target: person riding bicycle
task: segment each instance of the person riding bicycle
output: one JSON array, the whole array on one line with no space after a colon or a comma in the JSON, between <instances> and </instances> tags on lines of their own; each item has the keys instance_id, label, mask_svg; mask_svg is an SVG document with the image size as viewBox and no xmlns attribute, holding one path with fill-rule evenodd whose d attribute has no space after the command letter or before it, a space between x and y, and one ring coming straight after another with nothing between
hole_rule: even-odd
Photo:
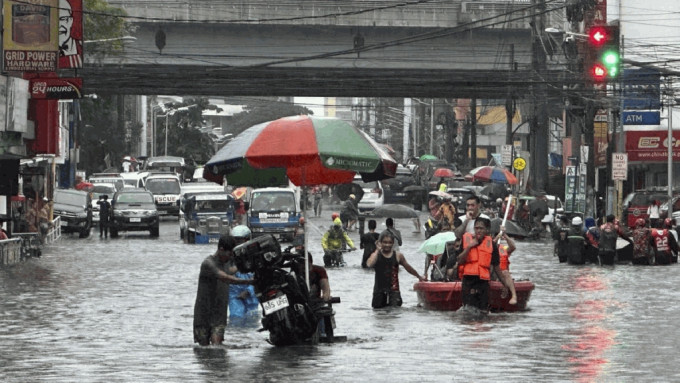
<instances>
[{"instance_id":1,"label":"person riding bicycle","mask_svg":"<svg viewBox=\"0 0 680 383\"><path fill-rule=\"evenodd\" d=\"M323 236L321 241L322 247L325 253L324 260L329 259L330 253L334 250L341 250L344 248L348 247L352 250L356 250L353 242L346 232L342 229L342 222L339 218L335 218L333 222L334 223Z\"/></svg>"}]
</instances>

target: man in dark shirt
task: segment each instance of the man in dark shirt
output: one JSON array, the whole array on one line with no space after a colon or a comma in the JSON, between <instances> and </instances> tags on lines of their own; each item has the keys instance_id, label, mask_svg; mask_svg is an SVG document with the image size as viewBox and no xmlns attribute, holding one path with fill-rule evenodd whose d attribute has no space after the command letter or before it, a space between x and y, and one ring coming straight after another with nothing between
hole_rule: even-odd
<instances>
[{"instance_id":1,"label":"man in dark shirt","mask_svg":"<svg viewBox=\"0 0 680 383\"><path fill-rule=\"evenodd\" d=\"M201 265L199 277L197 294L194 309L194 320L193 324L194 342L204 346L211 344L222 344L224 337L224 331L226 326L229 291L229 284L254 284L252 279L240 279L228 273L229 263L233 256L233 250L236 245L236 241L232 236L225 234L220 237L217 250L214 254L207 257Z\"/></svg>"},{"instance_id":2,"label":"man in dark shirt","mask_svg":"<svg viewBox=\"0 0 680 383\"><path fill-rule=\"evenodd\" d=\"M108 233L110 210L111 206L108 200L108 195L101 195L99 200L96 202L99 206L99 214L100 222L99 220L100 238L104 235L104 238L108 238Z\"/></svg>"},{"instance_id":3,"label":"man in dark shirt","mask_svg":"<svg viewBox=\"0 0 680 383\"><path fill-rule=\"evenodd\" d=\"M378 239L379 234L375 232L377 225L376 221L371 219L368 223L369 232L362 234L360 240L360 248L364 250L361 264L363 268L368 268L366 262L370 255L375 251L376 247L376 243Z\"/></svg>"}]
</instances>

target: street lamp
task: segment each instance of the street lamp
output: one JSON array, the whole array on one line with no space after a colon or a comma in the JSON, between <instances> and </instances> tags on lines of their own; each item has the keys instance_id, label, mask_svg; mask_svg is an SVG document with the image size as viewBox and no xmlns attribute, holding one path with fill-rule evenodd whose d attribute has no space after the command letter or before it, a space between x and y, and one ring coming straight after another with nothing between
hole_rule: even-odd
<instances>
[{"instance_id":1,"label":"street lamp","mask_svg":"<svg viewBox=\"0 0 680 383\"><path fill-rule=\"evenodd\" d=\"M136 37L132 36L123 36L121 37L109 38L101 39L89 40L85 40L82 42L86 44L89 43L107 42L120 41L136 41L137 39Z\"/></svg>"},{"instance_id":2,"label":"street lamp","mask_svg":"<svg viewBox=\"0 0 680 383\"><path fill-rule=\"evenodd\" d=\"M165 115L156 115L156 117L165 117L166 121L165 122L165 140L164 155L167 156L168 152L168 128L169 116L174 115L176 112L181 111L188 111L189 109L197 106L197 104L192 104L192 105L181 107L176 109L168 110ZM155 119L154 121L154 126L155 124Z\"/></svg>"}]
</instances>

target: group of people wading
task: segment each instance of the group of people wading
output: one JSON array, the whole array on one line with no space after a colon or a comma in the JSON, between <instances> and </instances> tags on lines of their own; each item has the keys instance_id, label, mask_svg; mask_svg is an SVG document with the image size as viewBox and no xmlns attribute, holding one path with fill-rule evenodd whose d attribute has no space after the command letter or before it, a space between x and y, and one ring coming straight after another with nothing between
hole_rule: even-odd
<instances>
[{"instance_id":1,"label":"group of people wading","mask_svg":"<svg viewBox=\"0 0 680 383\"><path fill-rule=\"evenodd\" d=\"M629 242L633 248L631 262L636 265L666 265L677 262L677 255L680 249L677 230L672 227L672 220L668 218L663 221L648 222L643 218L638 218L630 235L625 232L614 215L608 215L603 223L598 226L593 217L586 217L585 224L579 216L572 218L570 226L567 217L562 217L554 233L556 241L556 254L561 262L567 262L571 264L581 264L590 263L602 265L611 265L615 263L625 262L629 260L622 256L621 251L617 251L617 239L621 238Z\"/></svg>"}]
</instances>

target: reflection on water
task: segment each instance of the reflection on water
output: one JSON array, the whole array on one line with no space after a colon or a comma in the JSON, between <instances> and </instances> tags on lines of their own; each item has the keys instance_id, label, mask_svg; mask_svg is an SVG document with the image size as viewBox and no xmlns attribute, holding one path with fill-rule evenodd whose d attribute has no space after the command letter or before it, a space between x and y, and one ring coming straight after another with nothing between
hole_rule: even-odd
<instances>
[{"instance_id":1,"label":"reflection on water","mask_svg":"<svg viewBox=\"0 0 680 383\"><path fill-rule=\"evenodd\" d=\"M610 267L572 266L558 263L549 242L520 242L511 260L513 277L530 279L537 284L525 313L494 313L481 317L464 312L436 312L420 308L412 286L416 279L402 271L400 283L404 303L402 308L370 309L374 273L360 268L360 252L348 253L346 268L328 270L333 295L341 297L342 303L333 306L336 312L336 335L347 335L347 342L283 348L275 348L267 343L268 333L259 331L259 318L243 326L228 326L224 346L198 347L193 344L192 319L199 264L215 250L211 246L185 245L178 240L177 222L163 221L160 240L152 240L146 235L124 235L116 240L101 241L95 236L83 240L67 236L55 246L45 250L43 257L0 272L0 382L51 381L152 381L175 382L239 381L425 381L583 382L626 381L677 381L675 356L680 335L674 318L680 317L680 305L674 305L678 265L666 267L635 267L624 265ZM403 229L405 258L418 269L425 257L416 251L422 239ZM311 253L320 254L320 232L310 231ZM309 223L327 227L327 219L311 217ZM397 226L407 227L411 222L397 220Z\"/></svg>"},{"instance_id":2,"label":"reflection on water","mask_svg":"<svg viewBox=\"0 0 680 383\"><path fill-rule=\"evenodd\" d=\"M603 370L610 361L607 356L609 350L615 343L617 331L607 328L609 315L607 312L608 306L617 305L617 300L605 299L611 292L607 278L599 269L583 268L574 276L573 291L580 295L582 301L577 303L571 308L570 313L578 327L570 332L574 339L564 346L565 350L569 352L568 361L571 365L570 369L575 375L577 382L589 382L598 381Z\"/></svg>"}]
</instances>

